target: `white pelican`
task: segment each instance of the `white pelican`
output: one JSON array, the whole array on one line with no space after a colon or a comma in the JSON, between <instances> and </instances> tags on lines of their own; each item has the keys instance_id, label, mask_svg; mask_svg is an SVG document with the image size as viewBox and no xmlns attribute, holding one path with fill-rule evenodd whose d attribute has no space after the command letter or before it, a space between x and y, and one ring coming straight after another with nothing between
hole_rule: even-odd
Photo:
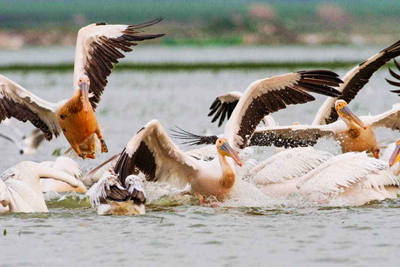
<instances>
[{"instance_id":1,"label":"white pelican","mask_svg":"<svg viewBox=\"0 0 400 267\"><path fill-rule=\"evenodd\" d=\"M270 158L262 162L250 171L250 177L255 185L266 195L270 197L286 197L293 194L307 197L311 200L321 204L331 204L356 206L361 205L373 200L382 200L386 198L396 198L399 191L400 180L392 174L387 163L367 156L366 152L360 153L351 152L339 155L335 157L327 152L319 151L312 148L294 148L277 154Z\"/></svg>"},{"instance_id":2,"label":"white pelican","mask_svg":"<svg viewBox=\"0 0 400 267\"><path fill-rule=\"evenodd\" d=\"M388 145L384 151L382 156L381 159L389 164L391 170L394 175L398 176L400 173L400 139L395 142Z\"/></svg>"},{"instance_id":3,"label":"white pelican","mask_svg":"<svg viewBox=\"0 0 400 267\"><path fill-rule=\"evenodd\" d=\"M299 179L296 185L299 194L305 195L314 201L321 203L358 206L374 200L382 200L388 198L396 198L399 191L400 180L389 170L387 163L380 160L368 157L366 153L358 153L351 152L339 155L325 162Z\"/></svg>"},{"instance_id":4,"label":"white pelican","mask_svg":"<svg viewBox=\"0 0 400 267\"><path fill-rule=\"evenodd\" d=\"M336 87L342 82L334 72L322 70L302 71L255 81L249 85L226 126L224 136L216 141L217 157L210 161L204 161L193 157L181 151L170 139L159 122L155 119L145 126L130 140L119 158L114 170L122 187L127 188L126 178L132 175L136 175L140 172L144 174L147 181L163 181L182 186L190 184L193 193L200 196L213 196L220 200L231 197L235 194L237 184L235 163L241 167L242 163L238 153L246 146L256 127L264 116L284 108L288 105L309 102L315 100L307 91L336 97L339 93L332 87Z\"/></svg>"},{"instance_id":5,"label":"white pelican","mask_svg":"<svg viewBox=\"0 0 400 267\"><path fill-rule=\"evenodd\" d=\"M63 100L57 103L51 103L42 99L5 77L0 75L0 122L6 118L13 117L24 122L28 120L44 133L46 140L51 140L53 136L58 137L61 130L77 155L82 158L95 158L95 134L100 141L103 154L108 151L96 119L94 111L107 84L107 77L111 74L114 64L118 63L118 59L125 57L120 51L127 52L132 51L131 46L135 46L140 41L161 37L164 34L143 34L137 30L157 23L162 19L158 19L153 21L136 25L109 25L102 23L88 25L79 30L76 47L73 84L74 92L72 98L68 100Z\"/></svg>"},{"instance_id":6,"label":"white pelican","mask_svg":"<svg viewBox=\"0 0 400 267\"><path fill-rule=\"evenodd\" d=\"M80 166L73 160L71 158L60 156L54 162L50 161L40 163L57 170L62 171L76 178L78 182L78 187L73 187L66 183L58 180L52 179L42 179L40 180L42 187L43 192L47 192L51 191L56 192L66 192L73 191L79 193L86 193L87 190L84 184L79 180L82 176L82 172Z\"/></svg>"},{"instance_id":7,"label":"white pelican","mask_svg":"<svg viewBox=\"0 0 400 267\"><path fill-rule=\"evenodd\" d=\"M400 115L400 105L396 105L389 111L376 116L363 116L359 118L351 112L344 100L336 100L336 107L337 112L343 120L338 121L325 125L299 125L266 127L258 127L249 142L249 146L269 146L274 145L278 147L301 147L315 144L320 137L332 137L341 143L342 153L354 151L359 152L365 151L370 152L377 158L379 158L379 149L375 134L373 130L378 128L385 127L392 129L397 129L397 119ZM191 144L201 144L204 140L208 140L210 144L217 136L201 136L188 133L182 132L178 138L190 140Z\"/></svg>"},{"instance_id":8,"label":"white pelican","mask_svg":"<svg viewBox=\"0 0 400 267\"><path fill-rule=\"evenodd\" d=\"M312 124L315 128L305 125L297 126L293 126L294 129L306 128L310 130L293 133L291 130L286 134L282 134L285 129L289 129L292 127L277 127L273 120L264 127L257 129L250 141L249 145L285 147L302 147L316 144L319 137L328 135L335 136L341 141L343 152L370 150L377 157L379 151L376 144L375 135L367 127L367 132L362 132L362 136L355 142L350 138L342 137L341 132L359 128L354 125L356 117L352 119L354 127L346 128L342 122L331 126L327 128L319 127L320 125L331 124L337 120L339 116L335 104L337 100L343 100L347 103L354 99L357 94L364 86L378 69L392 59L400 55L400 41L396 42L347 72L343 79L344 83L340 85L339 90L343 94L337 98L328 97L319 110ZM218 96L209 109L211 109L209 116L215 114L213 122L220 118L219 127L223 123L225 116L229 118L238 102L241 96L240 92L232 92ZM215 143L217 136L204 136L192 134L181 129L175 137L182 139L186 139L189 145L211 144ZM400 83L391 82L391 84L400 86ZM400 79L400 75L394 74L394 77ZM267 133L268 127L271 131ZM392 74L395 73L390 70ZM345 118L345 116L340 117Z\"/></svg>"},{"instance_id":9,"label":"white pelican","mask_svg":"<svg viewBox=\"0 0 400 267\"><path fill-rule=\"evenodd\" d=\"M67 183L73 187L78 187L78 182L76 178L62 171L46 166L46 164L24 161L7 170L2 174L0 176L0 202L3 207L9 207L9 212L48 212L48 211L42 191L40 179L43 178L55 179Z\"/></svg>"},{"instance_id":10,"label":"white pelican","mask_svg":"<svg viewBox=\"0 0 400 267\"><path fill-rule=\"evenodd\" d=\"M327 152L308 147L299 147L285 150L261 162L249 171L248 176L257 188L266 195L272 197L284 197L297 192L296 184L299 178L308 173L333 157L333 155Z\"/></svg>"}]
</instances>

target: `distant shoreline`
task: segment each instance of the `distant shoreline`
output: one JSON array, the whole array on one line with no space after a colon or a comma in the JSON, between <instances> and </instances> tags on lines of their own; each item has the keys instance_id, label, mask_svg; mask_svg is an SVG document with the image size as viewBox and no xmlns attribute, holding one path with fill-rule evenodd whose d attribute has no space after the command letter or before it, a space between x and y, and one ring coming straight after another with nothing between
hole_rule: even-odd
<instances>
[{"instance_id":1,"label":"distant shoreline","mask_svg":"<svg viewBox=\"0 0 400 267\"><path fill-rule=\"evenodd\" d=\"M331 69L340 68L349 68L360 63L361 62L349 61L341 61L319 62L303 61L305 62L229 62L217 63L213 62L191 63L124 63L115 66L115 70L126 71L126 70L147 71L199 71L203 70L207 71L240 70L269 69L293 69L297 70L303 68L327 68ZM15 71L32 71L61 72L73 70L74 65L69 63L64 64L16 64L0 66L0 72ZM395 65L392 63L388 63L385 67L391 67Z\"/></svg>"}]
</instances>

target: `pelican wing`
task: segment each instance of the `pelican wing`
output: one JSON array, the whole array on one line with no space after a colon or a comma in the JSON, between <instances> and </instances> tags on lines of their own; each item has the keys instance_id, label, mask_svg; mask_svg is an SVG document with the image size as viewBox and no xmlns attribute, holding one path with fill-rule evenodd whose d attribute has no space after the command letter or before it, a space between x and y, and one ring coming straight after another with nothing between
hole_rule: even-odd
<instances>
[{"instance_id":1,"label":"pelican wing","mask_svg":"<svg viewBox=\"0 0 400 267\"><path fill-rule=\"evenodd\" d=\"M258 127L249 142L249 146L270 146L290 148L312 146L314 146L320 138L325 137L330 137L334 136L335 132L331 127L323 126L295 125L290 126L264 127Z\"/></svg>"},{"instance_id":2,"label":"pelican wing","mask_svg":"<svg viewBox=\"0 0 400 267\"><path fill-rule=\"evenodd\" d=\"M13 117L21 121L25 122L29 120L32 124L44 133L46 140L51 140L53 136L58 137L61 131L57 118L57 110L61 107L64 102L60 102L56 104L48 102L35 95L2 75L0 75L0 123L7 118Z\"/></svg>"},{"instance_id":3,"label":"pelican wing","mask_svg":"<svg viewBox=\"0 0 400 267\"><path fill-rule=\"evenodd\" d=\"M333 157L333 155L327 152L310 148L295 148L293 149L285 150L263 161L250 170L249 174L253 179L254 183L258 185L263 185L281 183L301 177L305 174L316 168L324 162Z\"/></svg>"},{"instance_id":4,"label":"pelican wing","mask_svg":"<svg viewBox=\"0 0 400 267\"><path fill-rule=\"evenodd\" d=\"M296 73L291 73L255 81L247 88L236 107L225 128L225 136L236 151L239 151L247 146L247 141L251 138L257 126L263 117L271 113L284 109L287 105L307 103L316 99L307 92L312 92L334 97L340 96L340 92L332 87L338 87L341 82L336 73L324 70L314 70L312 71L300 71Z\"/></svg>"},{"instance_id":5,"label":"pelican wing","mask_svg":"<svg viewBox=\"0 0 400 267\"><path fill-rule=\"evenodd\" d=\"M369 80L376 71L392 59L400 55L400 40L392 45L384 49L378 53L352 69L348 72L346 74L343 78L344 83L338 88L342 95L336 98L327 98L323 105L320 108L313 122L313 125L317 125L328 124L337 121L338 117L339 117L335 109L335 102L338 98L344 100L348 103L350 103Z\"/></svg>"},{"instance_id":6,"label":"pelican wing","mask_svg":"<svg viewBox=\"0 0 400 267\"><path fill-rule=\"evenodd\" d=\"M301 180L297 183L297 187L304 192L312 192L316 191L322 193L332 194L339 193L346 189L354 186L357 184L362 187L379 189L389 185L399 185L399 180L389 171L387 163L374 158L368 157L366 153L358 153L350 152L335 157L327 161L301 178Z\"/></svg>"},{"instance_id":7,"label":"pelican wing","mask_svg":"<svg viewBox=\"0 0 400 267\"><path fill-rule=\"evenodd\" d=\"M181 186L186 185L191 177L196 173L198 167L195 159L181 151L170 139L161 125L157 120L152 120L144 127L130 140L119 158L114 170L123 184L125 184L125 180L129 175L136 174L140 171L145 174L146 180L151 181L169 182Z\"/></svg>"},{"instance_id":8,"label":"pelican wing","mask_svg":"<svg viewBox=\"0 0 400 267\"><path fill-rule=\"evenodd\" d=\"M400 130L400 104L394 104L391 110L385 112L378 115L372 116L360 116L360 120L363 121L365 125L370 125L372 129L381 128L388 128L394 130Z\"/></svg>"},{"instance_id":9,"label":"pelican wing","mask_svg":"<svg viewBox=\"0 0 400 267\"><path fill-rule=\"evenodd\" d=\"M305 125L293 125L289 126L261 127L257 127L249 141L248 146L272 146L290 148L311 146L315 145L320 138L325 137L330 137L335 135L335 127L328 125L313 126ZM173 137L185 141L182 143L190 146L210 144L215 144L218 137L217 135L203 136L194 134L179 128L177 128L181 131L175 130L174 131Z\"/></svg>"},{"instance_id":10,"label":"pelican wing","mask_svg":"<svg viewBox=\"0 0 400 267\"><path fill-rule=\"evenodd\" d=\"M212 123L219 119L218 127L220 127L223 123L225 119L225 116L228 120L240 99L242 95L242 93L237 91L232 91L221 95L216 98L210 107L210 111L208 115L209 116L215 115L212 120Z\"/></svg>"},{"instance_id":11,"label":"pelican wing","mask_svg":"<svg viewBox=\"0 0 400 267\"><path fill-rule=\"evenodd\" d=\"M144 34L137 30L143 28L156 24L163 19L160 18L146 23L134 25L108 25L105 23L92 24L80 29L77 37L73 85L77 89L80 77L84 74L88 76L90 80L90 92L94 95L90 98L91 106L95 109L107 83L107 77L111 74L114 64L118 64L118 59L125 57L120 51L127 52L132 51L131 46L135 46L140 41L158 38L165 34Z\"/></svg>"},{"instance_id":12,"label":"pelican wing","mask_svg":"<svg viewBox=\"0 0 400 267\"><path fill-rule=\"evenodd\" d=\"M399 87L400 87L400 81L399 83L400 77L400 75L395 73L392 69L389 68L389 72L393 78L394 78L398 81L396 82L391 80L385 79L388 83L394 86ZM397 69L400 70L400 66L395 59L393 60ZM398 94L400 97L400 90L392 90L391 92Z\"/></svg>"}]
</instances>

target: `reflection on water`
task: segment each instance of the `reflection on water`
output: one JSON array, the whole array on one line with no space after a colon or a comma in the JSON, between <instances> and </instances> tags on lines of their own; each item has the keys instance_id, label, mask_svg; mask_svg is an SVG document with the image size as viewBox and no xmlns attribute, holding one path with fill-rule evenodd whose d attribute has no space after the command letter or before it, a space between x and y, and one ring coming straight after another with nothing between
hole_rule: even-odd
<instances>
[{"instance_id":1,"label":"reflection on water","mask_svg":"<svg viewBox=\"0 0 400 267\"><path fill-rule=\"evenodd\" d=\"M147 215L138 217L122 217L98 216L88 204L87 199L75 196L69 197L53 195L47 195L51 214L17 214L0 217L1 233L5 228L7 234L0 237L1 262L10 265L52 264L59 265L72 264L82 266L90 264L114 265L118 263L124 265L176 265L205 266L304 265L318 266L335 263L358 266L379 265L384 259L388 264L397 262L396 254L400 245L397 233L400 202L373 203L359 208L343 208L294 205L290 202L272 202L268 205L253 202L244 204L227 203L212 207L202 207L190 202L182 202L160 199L148 206ZM217 94L232 90L242 91L254 80L287 72L287 70L265 70L256 71L184 72L137 72L119 71L112 75L98 109L98 119L110 151L107 155L101 155L95 160L77 161L87 169L120 151L131 137L149 120L158 118L167 130L176 125L197 133L203 133L208 130L219 134L223 131L212 124L207 116L208 108ZM72 96L72 73L28 73L10 72L6 75L47 100L54 101ZM378 72L350 106L355 113L360 115L381 113L398 101L397 97L388 92L390 88L382 78L388 77L387 70ZM67 148L67 142L61 137L53 142L45 143L39 150L37 155L20 156L17 149L10 143L0 139L1 154L0 172L22 160L50 160L52 151L57 148ZM309 124L325 97L318 96L316 102L305 105L294 106L276 114L275 118L282 125L297 121ZM256 148L256 159L262 159L272 154L272 148ZM378 139L399 137L397 132L378 131ZM319 147L335 150L333 142L324 141ZM33 129L29 124L20 124L23 130ZM347 71L340 68L337 72L342 75ZM9 131L4 127L0 126L2 131Z\"/></svg>"}]
</instances>

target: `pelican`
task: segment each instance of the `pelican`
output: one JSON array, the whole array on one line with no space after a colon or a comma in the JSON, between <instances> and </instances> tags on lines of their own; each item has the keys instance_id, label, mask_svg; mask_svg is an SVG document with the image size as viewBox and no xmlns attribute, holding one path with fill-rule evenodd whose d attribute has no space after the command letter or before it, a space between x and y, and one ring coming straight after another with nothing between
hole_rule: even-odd
<instances>
[{"instance_id":1,"label":"pelican","mask_svg":"<svg viewBox=\"0 0 400 267\"><path fill-rule=\"evenodd\" d=\"M0 176L0 202L3 207L8 207L10 212L22 212L26 213L31 212L48 212L44 197L42 192L42 188L39 180L43 178L58 180L67 183L73 187L78 187L78 182L76 178L62 171L49 167L44 164L27 161L24 161L7 170L2 174Z\"/></svg>"},{"instance_id":2,"label":"pelican","mask_svg":"<svg viewBox=\"0 0 400 267\"><path fill-rule=\"evenodd\" d=\"M143 182L141 178L135 175L129 175L125 180L124 184L122 184L117 175L112 171L105 171L100 180L91 187L87 193L90 199L91 205L94 207L98 206L98 215L136 215L145 214L146 195L143 186Z\"/></svg>"},{"instance_id":3,"label":"pelican","mask_svg":"<svg viewBox=\"0 0 400 267\"><path fill-rule=\"evenodd\" d=\"M400 41L396 42L347 72L343 79L344 83L340 85L338 90L343 94L337 98L328 97L319 110L311 126L303 125L294 125L286 128L277 126L271 118L267 119L266 126L258 128L250 141L249 145L261 146L292 147L302 147L315 145L321 136L333 136L340 141L343 152L354 151L362 151L366 150L374 153L375 157L379 157L379 148L377 147L375 135L370 127L366 124L366 131L359 131L362 127L358 128L364 121L357 121L357 117L352 114L352 119L346 119L347 115L338 113L338 110L343 110L340 106L344 106L344 112L348 103L354 99L357 94L364 86L378 69L392 59L400 55ZM212 122L220 118L219 127L223 122L226 117L230 117L241 96L241 92L231 92L217 97L211 106L209 116L215 114ZM219 136L203 136L190 133L181 129L175 136L180 139L186 139L188 145L213 144ZM341 122L334 124L340 115L344 119L347 127ZM331 126L325 128L320 126L327 124ZM392 84L400 86L400 83L391 82ZM299 131L305 127L309 131ZM352 138L354 135L358 135L357 139ZM296 134L295 132L288 129L296 130ZM396 77L400 78L398 74Z\"/></svg>"},{"instance_id":4,"label":"pelican","mask_svg":"<svg viewBox=\"0 0 400 267\"><path fill-rule=\"evenodd\" d=\"M389 170L387 163L377 159L369 157L365 152L361 153L349 152L332 158L322 164L299 179L296 185L299 194L308 196L312 200L324 204L344 204L352 206L358 206L374 200L382 200L388 198L396 198L399 191L400 180Z\"/></svg>"},{"instance_id":5,"label":"pelican","mask_svg":"<svg viewBox=\"0 0 400 267\"><path fill-rule=\"evenodd\" d=\"M400 173L400 139L395 142L388 145L383 154L381 158L384 161L389 163L390 169L394 175L398 176Z\"/></svg>"},{"instance_id":6,"label":"pelican","mask_svg":"<svg viewBox=\"0 0 400 267\"><path fill-rule=\"evenodd\" d=\"M0 133L0 137L1 137L15 144L19 150L19 153L28 155L32 154L36 154L38 148L42 142L45 138L43 132L36 128L36 129L32 130L28 136L23 136L22 141L22 143L15 137L11 135L7 135L2 133Z\"/></svg>"},{"instance_id":7,"label":"pelican","mask_svg":"<svg viewBox=\"0 0 400 267\"><path fill-rule=\"evenodd\" d=\"M379 158L379 148L374 131L375 129L383 127L393 129L397 129L398 125L397 120L400 115L400 105L396 105L390 110L377 116L364 116L358 117L348 108L347 103L343 100L336 100L335 108L342 120L325 125L300 125L265 127L258 127L249 142L249 146L269 146L274 145L278 147L302 147L316 144L318 140L323 137L332 137L339 142L343 153L355 151L360 152L366 151L372 153L374 157ZM189 144L201 144L206 140L210 143L218 137L216 136L201 136L182 132L178 138L189 140Z\"/></svg>"},{"instance_id":8,"label":"pelican","mask_svg":"<svg viewBox=\"0 0 400 267\"><path fill-rule=\"evenodd\" d=\"M351 152L335 156L323 151L316 150L312 148L294 148L279 153L255 166L249 173L250 178L259 190L269 197L280 198L292 195L297 195L308 198L320 204L330 204L358 206L374 200L382 200L388 198L396 198L399 191L400 180L392 174L387 163L377 159L369 157L365 152L359 153Z\"/></svg>"},{"instance_id":9,"label":"pelican","mask_svg":"<svg viewBox=\"0 0 400 267\"><path fill-rule=\"evenodd\" d=\"M6 118L13 117L21 121L29 121L43 132L46 140L50 141L53 136L58 137L61 131L77 155L83 159L88 158L95 158L95 135L100 140L102 153L108 152L106 144L102 135L94 112L99 102L114 64L118 63L118 59L125 57L120 51L128 52L132 51L131 46L137 45L137 42L160 37L164 34L143 34L136 30L159 23L160 19L145 23L136 25L108 25L104 23L91 24L79 30L76 47L73 84L74 90L72 98L68 100L63 100L57 103L51 103L42 99L5 77L0 75L0 122Z\"/></svg>"},{"instance_id":10,"label":"pelican","mask_svg":"<svg viewBox=\"0 0 400 267\"><path fill-rule=\"evenodd\" d=\"M343 84L341 84L338 90L343 94L336 98L328 98L320 108L312 124L317 125L328 124L334 122L338 119L338 115L335 109L335 102L338 98L344 100L348 103L350 103L378 69L384 65L389 61L400 55L400 40L397 42L382 50L365 61L356 66L345 74L343 78ZM212 122L219 120L218 127L222 125L226 117L228 120L243 93L236 91L232 91L221 95L216 98L210 107L210 111L208 116L214 115ZM272 118L269 115L266 119L266 125L276 126ZM399 82L397 85L400 86ZM396 61L396 66L398 66Z\"/></svg>"},{"instance_id":11,"label":"pelican","mask_svg":"<svg viewBox=\"0 0 400 267\"><path fill-rule=\"evenodd\" d=\"M261 192L270 197L285 197L293 193L297 193L296 184L301 177L335 156L327 152L315 149L311 147L299 147L285 150L269 158L262 161L250 170L247 176Z\"/></svg>"},{"instance_id":12,"label":"pelican","mask_svg":"<svg viewBox=\"0 0 400 267\"><path fill-rule=\"evenodd\" d=\"M126 179L131 175L136 175L140 172L144 174L147 181L169 182L182 187L190 183L192 192L201 198L212 196L221 200L237 195L237 185L241 181L236 178L237 172L237 165L242 167L242 162L238 154L241 150L245 148L256 127L264 116L284 108L288 105L306 103L316 99L306 92L312 92L336 97L340 94L332 87L337 87L342 82L336 73L323 70L304 71L258 80L249 85L225 128L224 136L216 140L217 157L210 161L205 161L193 157L181 151L171 140L161 125L157 120L152 120L139 131L128 143L119 157L114 170L122 187L127 188Z\"/></svg>"},{"instance_id":13,"label":"pelican","mask_svg":"<svg viewBox=\"0 0 400 267\"><path fill-rule=\"evenodd\" d=\"M66 183L58 180L52 179L42 179L40 180L43 192L47 192L51 191L56 192L68 192L73 191L79 193L86 193L87 190L84 184L79 180L82 176L82 172L80 166L73 160L71 158L60 156L54 162L48 161L42 162L42 164L57 170L62 171L74 177L78 182L78 187L73 187Z\"/></svg>"}]
</instances>

